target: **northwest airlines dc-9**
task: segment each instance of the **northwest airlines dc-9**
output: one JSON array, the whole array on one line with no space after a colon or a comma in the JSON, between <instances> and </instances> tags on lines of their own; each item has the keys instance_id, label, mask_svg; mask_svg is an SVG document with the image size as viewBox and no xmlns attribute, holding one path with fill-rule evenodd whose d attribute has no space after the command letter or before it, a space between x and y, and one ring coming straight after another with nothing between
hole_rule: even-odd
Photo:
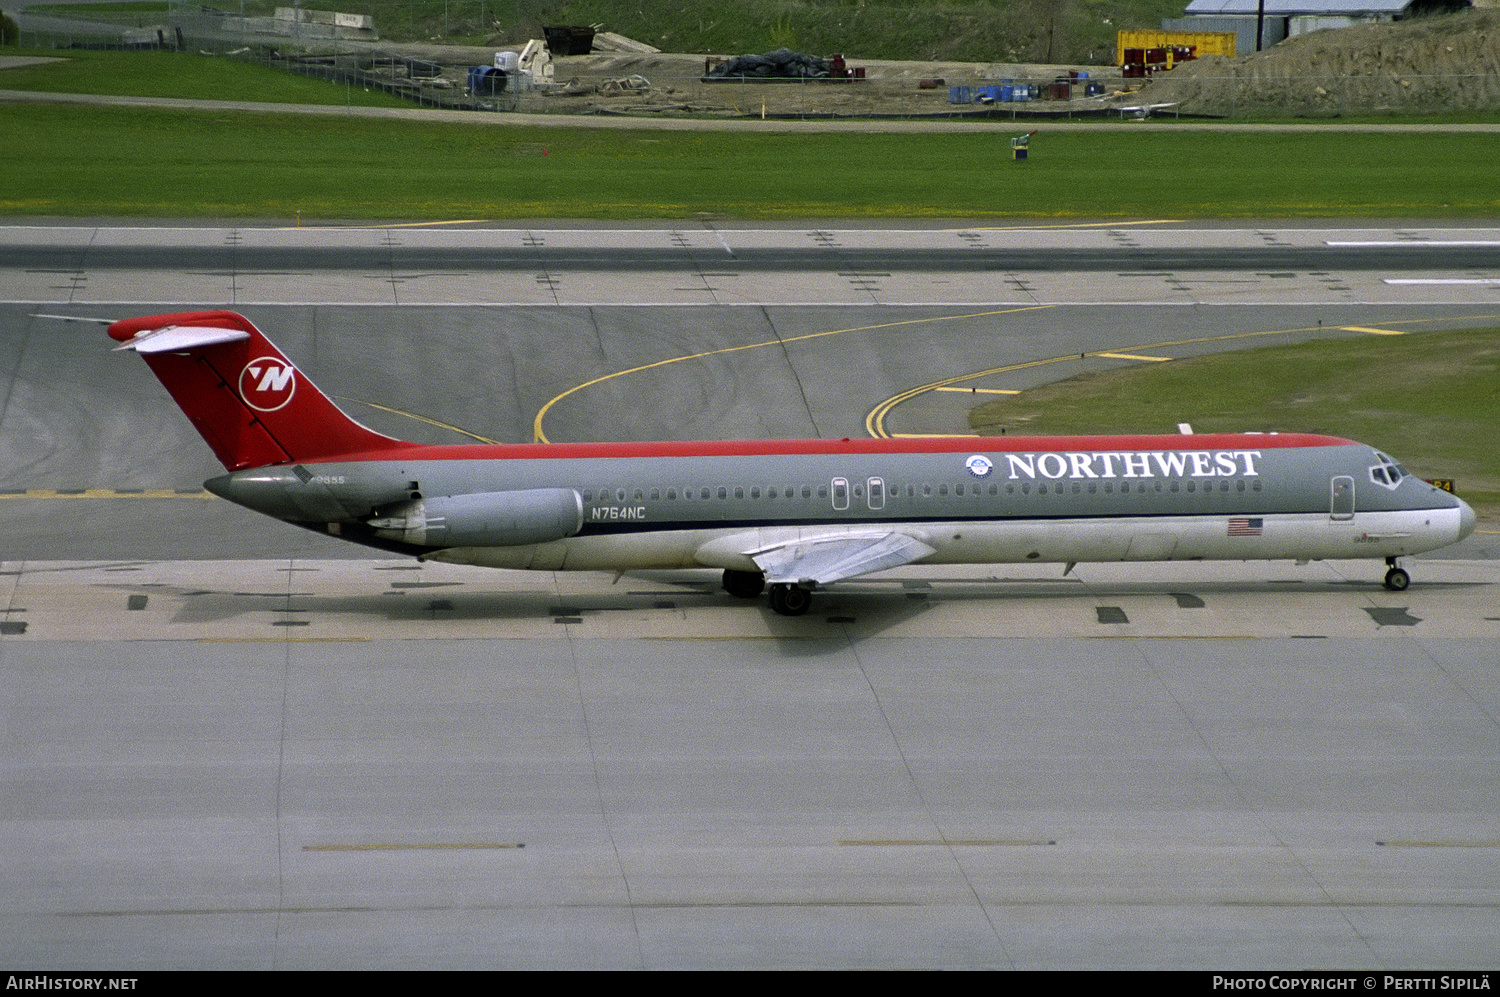
<instances>
[{"instance_id":1,"label":"northwest airlines dc-9","mask_svg":"<svg viewBox=\"0 0 1500 997\"><path fill-rule=\"evenodd\" d=\"M1385 587L1403 590L1411 580L1397 558L1444 547L1472 533L1475 513L1462 500L1410 475L1392 458L1364 444L1315 434L1262 434L548 444L419 445L378 434L347 417L248 320L231 311L197 311L114 321L108 334L147 363L229 472L204 483L208 491L245 507L327 535L425 560L534 571L720 568L727 592L750 599L769 589L770 608L789 617L807 612L813 590L849 578L908 564L1140 561L1366 558L1386 561Z\"/></svg>"}]
</instances>

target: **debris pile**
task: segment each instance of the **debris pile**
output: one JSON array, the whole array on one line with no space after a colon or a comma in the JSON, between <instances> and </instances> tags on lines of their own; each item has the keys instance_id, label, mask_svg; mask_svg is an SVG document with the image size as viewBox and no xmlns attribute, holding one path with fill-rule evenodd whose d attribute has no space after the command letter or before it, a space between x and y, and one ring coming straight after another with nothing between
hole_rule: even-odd
<instances>
[{"instance_id":1,"label":"debris pile","mask_svg":"<svg viewBox=\"0 0 1500 997\"><path fill-rule=\"evenodd\" d=\"M1500 11L1476 9L1454 14L1312 32L1289 39L1261 53L1235 57L1205 56L1153 78L1133 99L1154 104L1177 104L1184 115L1241 116L1248 114L1323 116L1378 112L1428 112L1500 109Z\"/></svg>"},{"instance_id":2,"label":"debris pile","mask_svg":"<svg viewBox=\"0 0 1500 997\"><path fill-rule=\"evenodd\" d=\"M719 80L748 78L825 79L832 77L834 63L830 60L795 52L782 48L762 55L743 55L724 61L713 67L705 75L703 80Z\"/></svg>"}]
</instances>

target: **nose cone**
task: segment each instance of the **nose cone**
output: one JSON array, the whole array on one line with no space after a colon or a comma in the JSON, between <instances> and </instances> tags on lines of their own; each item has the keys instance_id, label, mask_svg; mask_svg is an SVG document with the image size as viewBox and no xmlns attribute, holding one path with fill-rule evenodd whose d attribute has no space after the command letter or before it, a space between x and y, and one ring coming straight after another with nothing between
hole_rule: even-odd
<instances>
[{"instance_id":1,"label":"nose cone","mask_svg":"<svg viewBox=\"0 0 1500 997\"><path fill-rule=\"evenodd\" d=\"M1472 507L1460 499L1458 503L1460 512L1460 521L1457 539L1461 540L1472 534L1476 525L1476 515Z\"/></svg>"}]
</instances>

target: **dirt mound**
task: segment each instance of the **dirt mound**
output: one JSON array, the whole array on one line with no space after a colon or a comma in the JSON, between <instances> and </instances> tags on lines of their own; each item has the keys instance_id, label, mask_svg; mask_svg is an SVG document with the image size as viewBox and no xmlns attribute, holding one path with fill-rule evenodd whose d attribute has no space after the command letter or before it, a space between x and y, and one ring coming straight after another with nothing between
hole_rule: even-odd
<instances>
[{"instance_id":1,"label":"dirt mound","mask_svg":"<svg viewBox=\"0 0 1500 997\"><path fill-rule=\"evenodd\" d=\"M1335 116L1345 114L1396 112L1424 113L1500 109L1500 11L1488 9L1397 22L1319 31L1291 38L1264 52L1234 58L1208 57L1189 62L1152 79L1134 99L1144 103L1178 103L1182 113L1222 116L1265 115Z\"/></svg>"}]
</instances>

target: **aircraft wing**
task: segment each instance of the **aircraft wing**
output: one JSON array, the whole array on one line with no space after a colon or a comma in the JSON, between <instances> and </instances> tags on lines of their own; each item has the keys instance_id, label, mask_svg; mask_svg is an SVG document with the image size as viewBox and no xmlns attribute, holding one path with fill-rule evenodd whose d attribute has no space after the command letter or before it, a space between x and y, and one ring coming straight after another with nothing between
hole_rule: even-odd
<instances>
[{"instance_id":1,"label":"aircraft wing","mask_svg":"<svg viewBox=\"0 0 1500 997\"><path fill-rule=\"evenodd\" d=\"M878 534L800 539L748 554L765 574L767 583L816 584L821 585L910 563L935 553L934 548L901 532Z\"/></svg>"}]
</instances>

